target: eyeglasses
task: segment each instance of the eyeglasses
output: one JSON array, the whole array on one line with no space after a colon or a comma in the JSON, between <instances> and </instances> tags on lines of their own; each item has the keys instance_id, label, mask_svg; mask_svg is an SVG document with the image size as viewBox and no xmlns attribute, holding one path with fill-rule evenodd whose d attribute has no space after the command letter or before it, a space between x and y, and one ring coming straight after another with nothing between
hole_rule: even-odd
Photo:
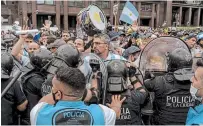
<instances>
[{"instance_id":1,"label":"eyeglasses","mask_svg":"<svg viewBox=\"0 0 203 126\"><path fill-rule=\"evenodd\" d=\"M63 37L70 37L67 35L63 35Z\"/></svg>"},{"instance_id":2,"label":"eyeglasses","mask_svg":"<svg viewBox=\"0 0 203 126\"><path fill-rule=\"evenodd\" d=\"M95 46L99 45L98 46L102 44L107 44L107 43L95 42L93 42L93 45L97 45Z\"/></svg>"}]
</instances>

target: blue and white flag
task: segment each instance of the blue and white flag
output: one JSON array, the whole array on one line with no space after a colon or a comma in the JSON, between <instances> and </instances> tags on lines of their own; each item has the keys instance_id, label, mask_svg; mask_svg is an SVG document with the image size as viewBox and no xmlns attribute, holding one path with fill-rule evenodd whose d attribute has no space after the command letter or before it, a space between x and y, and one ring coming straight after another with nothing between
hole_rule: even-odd
<instances>
[{"instance_id":1,"label":"blue and white flag","mask_svg":"<svg viewBox=\"0 0 203 126\"><path fill-rule=\"evenodd\" d=\"M127 1L122 12L121 17L120 15L120 20L132 25L135 20L136 22L137 18L138 20L139 14L137 10L133 4L131 2Z\"/></svg>"}]
</instances>

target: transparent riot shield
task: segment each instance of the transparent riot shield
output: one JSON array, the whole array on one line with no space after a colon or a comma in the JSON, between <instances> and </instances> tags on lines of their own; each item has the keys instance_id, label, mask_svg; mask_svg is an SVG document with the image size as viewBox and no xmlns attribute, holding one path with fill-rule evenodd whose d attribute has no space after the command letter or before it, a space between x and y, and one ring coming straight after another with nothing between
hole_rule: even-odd
<instances>
[{"instance_id":1,"label":"transparent riot shield","mask_svg":"<svg viewBox=\"0 0 203 126\"><path fill-rule=\"evenodd\" d=\"M161 37L153 40L148 43L141 53L139 65L139 68L143 75L143 76L145 79L149 77L150 76L159 75L167 72L167 59L166 55L168 52L172 52L174 50L178 48L183 48L189 51L190 52L189 48L188 47L185 42L177 38L173 37L169 37L165 36L167 37Z\"/></svg>"}]
</instances>

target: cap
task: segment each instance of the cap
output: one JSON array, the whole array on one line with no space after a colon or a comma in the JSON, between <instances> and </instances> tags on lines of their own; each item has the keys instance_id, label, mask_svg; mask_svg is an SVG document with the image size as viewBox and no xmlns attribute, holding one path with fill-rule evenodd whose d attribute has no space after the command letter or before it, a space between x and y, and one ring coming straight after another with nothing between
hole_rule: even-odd
<instances>
[{"instance_id":1,"label":"cap","mask_svg":"<svg viewBox=\"0 0 203 126\"><path fill-rule=\"evenodd\" d=\"M66 44L66 42L65 41L61 39L58 39L56 40L52 43L47 46L47 48L57 47L55 48L57 48L61 46Z\"/></svg>"},{"instance_id":2,"label":"cap","mask_svg":"<svg viewBox=\"0 0 203 126\"><path fill-rule=\"evenodd\" d=\"M135 32L133 32L132 34L131 32L131 37L136 38L138 38L139 35Z\"/></svg>"},{"instance_id":3,"label":"cap","mask_svg":"<svg viewBox=\"0 0 203 126\"><path fill-rule=\"evenodd\" d=\"M112 40L120 36L120 34L118 32L110 31L108 34L111 40Z\"/></svg>"},{"instance_id":4,"label":"cap","mask_svg":"<svg viewBox=\"0 0 203 126\"><path fill-rule=\"evenodd\" d=\"M124 35L126 34L122 31L120 31L118 32L119 36L122 35L126 36Z\"/></svg>"},{"instance_id":5,"label":"cap","mask_svg":"<svg viewBox=\"0 0 203 126\"><path fill-rule=\"evenodd\" d=\"M124 51L123 56L126 57L127 57L131 54L141 51L137 46L132 46L128 48Z\"/></svg>"}]
</instances>

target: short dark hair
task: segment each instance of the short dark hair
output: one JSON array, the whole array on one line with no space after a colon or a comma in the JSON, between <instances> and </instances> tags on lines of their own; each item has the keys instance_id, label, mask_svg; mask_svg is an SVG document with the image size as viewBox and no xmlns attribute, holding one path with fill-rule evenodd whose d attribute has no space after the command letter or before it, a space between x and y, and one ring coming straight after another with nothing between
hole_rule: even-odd
<instances>
[{"instance_id":1,"label":"short dark hair","mask_svg":"<svg viewBox=\"0 0 203 126\"><path fill-rule=\"evenodd\" d=\"M32 34L28 34L27 39L32 39L33 41L33 37Z\"/></svg>"},{"instance_id":2,"label":"short dark hair","mask_svg":"<svg viewBox=\"0 0 203 126\"><path fill-rule=\"evenodd\" d=\"M83 91L85 90L86 84L86 80L84 75L79 69L70 67L61 67L59 68L58 68L55 74L56 75L56 79L62 82L69 87L72 88L73 92L74 90L78 90L81 91L81 95L83 95Z\"/></svg>"},{"instance_id":3,"label":"short dark hair","mask_svg":"<svg viewBox=\"0 0 203 126\"><path fill-rule=\"evenodd\" d=\"M203 59L199 59L196 63L196 66L199 67L203 67Z\"/></svg>"},{"instance_id":4,"label":"short dark hair","mask_svg":"<svg viewBox=\"0 0 203 126\"><path fill-rule=\"evenodd\" d=\"M54 43L54 42L56 39L56 37L54 36L48 36L47 39L47 44L49 44Z\"/></svg>"}]
</instances>

